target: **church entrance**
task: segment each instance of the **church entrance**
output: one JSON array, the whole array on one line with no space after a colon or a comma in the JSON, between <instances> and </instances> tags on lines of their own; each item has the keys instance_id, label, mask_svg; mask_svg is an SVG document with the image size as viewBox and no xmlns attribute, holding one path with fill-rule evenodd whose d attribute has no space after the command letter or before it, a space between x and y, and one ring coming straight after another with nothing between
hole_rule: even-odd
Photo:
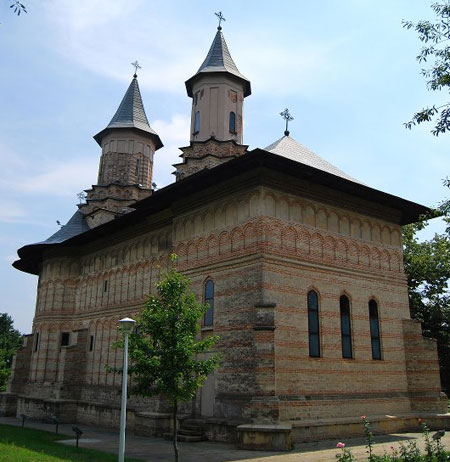
<instances>
[{"instance_id":1,"label":"church entrance","mask_svg":"<svg viewBox=\"0 0 450 462\"><path fill-rule=\"evenodd\" d=\"M201 416L208 417L213 416L214 411L215 389L215 380L214 373L211 373L205 382L203 387L201 390Z\"/></svg>"}]
</instances>

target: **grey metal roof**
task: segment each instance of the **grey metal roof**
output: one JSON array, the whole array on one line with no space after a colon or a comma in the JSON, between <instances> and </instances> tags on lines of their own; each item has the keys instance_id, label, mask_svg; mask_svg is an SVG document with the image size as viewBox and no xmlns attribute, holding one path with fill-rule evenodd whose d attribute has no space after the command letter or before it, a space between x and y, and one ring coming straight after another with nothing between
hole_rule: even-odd
<instances>
[{"instance_id":1,"label":"grey metal roof","mask_svg":"<svg viewBox=\"0 0 450 462\"><path fill-rule=\"evenodd\" d=\"M244 81L244 96L250 95L251 93L250 81L240 73L232 58L222 32L219 28L216 34L209 51L204 61L198 70L197 73L186 82L186 86L189 96L192 96L192 86L193 82L200 74L205 73L225 72L231 74Z\"/></svg>"},{"instance_id":2,"label":"grey metal roof","mask_svg":"<svg viewBox=\"0 0 450 462\"><path fill-rule=\"evenodd\" d=\"M158 134L152 129L148 121L145 111L137 79L135 75L123 98L115 114L106 128L93 137L101 145L101 140L110 130L120 128L133 128L143 131L152 135L156 143L156 150L163 146Z\"/></svg>"},{"instance_id":3,"label":"grey metal roof","mask_svg":"<svg viewBox=\"0 0 450 462\"><path fill-rule=\"evenodd\" d=\"M298 142L291 137L286 135L263 149L265 150L281 156L313 167L334 175L356 183L363 184L361 182L345 173Z\"/></svg>"},{"instance_id":4,"label":"grey metal roof","mask_svg":"<svg viewBox=\"0 0 450 462\"><path fill-rule=\"evenodd\" d=\"M54 244L63 242L77 235L87 231L90 229L86 221L85 216L80 210L77 210L67 223L67 224L62 227L54 234L44 241L37 243L38 244Z\"/></svg>"}]
</instances>

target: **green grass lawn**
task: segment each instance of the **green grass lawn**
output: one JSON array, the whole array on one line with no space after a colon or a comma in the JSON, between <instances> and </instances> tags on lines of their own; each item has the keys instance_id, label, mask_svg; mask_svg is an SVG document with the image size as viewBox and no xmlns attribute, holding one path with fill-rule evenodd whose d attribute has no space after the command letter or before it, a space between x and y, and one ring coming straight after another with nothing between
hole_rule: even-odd
<instances>
[{"instance_id":1,"label":"green grass lawn","mask_svg":"<svg viewBox=\"0 0 450 462\"><path fill-rule=\"evenodd\" d=\"M61 444L56 441L71 438L66 435L57 435L54 433L38 430L5 425L0 425L0 462L69 462L73 461L88 462L116 462L118 456L115 454L105 453L90 449L72 447ZM126 458L128 462L140 462L142 460Z\"/></svg>"}]
</instances>

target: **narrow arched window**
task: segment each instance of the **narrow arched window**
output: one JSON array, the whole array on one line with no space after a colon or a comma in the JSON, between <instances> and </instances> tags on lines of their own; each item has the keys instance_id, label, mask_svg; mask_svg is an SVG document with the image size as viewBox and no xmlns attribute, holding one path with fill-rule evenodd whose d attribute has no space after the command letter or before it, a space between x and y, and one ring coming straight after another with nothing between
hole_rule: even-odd
<instances>
[{"instance_id":1,"label":"narrow arched window","mask_svg":"<svg viewBox=\"0 0 450 462\"><path fill-rule=\"evenodd\" d=\"M230 112L229 117L229 132L234 133L236 133L236 117L235 112Z\"/></svg>"},{"instance_id":2,"label":"narrow arched window","mask_svg":"<svg viewBox=\"0 0 450 462\"><path fill-rule=\"evenodd\" d=\"M200 128L200 111L198 111L195 113L194 126L194 134L199 132Z\"/></svg>"},{"instance_id":3,"label":"narrow arched window","mask_svg":"<svg viewBox=\"0 0 450 462\"><path fill-rule=\"evenodd\" d=\"M214 283L212 280L208 280L205 284L204 289L204 302L210 306L204 315L204 320L203 325L207 327L209 326L213 326L214 310Z\"/></svg>"},{"instance_id":4,"label":"narrow arched window","mask_svg":"<svg viewBox=\"0 0 450 462\"><path fill-rule=\"evenodd\" d=\"M369 308L370 330L371 339L372 355L372 359L377 360L381 360L381 350L380 333L379 324L378 309L377 302L373 299L369 301Z\"/></svg>"},{"instance_id":5,"label":"narrow arched window","mask_svg":"<svg viewBox=\"0 0 450 462\"><path fill-rule=\"evenodd\" d=\"M320 343L319 320L318 294L312 289L308 294L307 298L308 316L309 347L309 357L320 357Z\"/></svg>"},{"instance_id":6,"label":"narrow arched window","mask_svg":"<svg viewBox=\"0 0 450 462\"><path fill-rule=\"evenodd\" d=\"M350 305L349 298L343 294L340 298L340 309L341 331L342 357L345 358L352 358L352 343L351 330L350 309Z\"/></svg>"},{"instance_id":7,"label":"narrow arched window","mask_svg":"<svg viewBox=\"0 0 450 462\"><path fill-rule=\"evenodd\" d=\"M136 165L135 172L136 180L138 180L139 175L140 163L140 159L137 159L136 161Z\"/></svg>"}]
</instances>

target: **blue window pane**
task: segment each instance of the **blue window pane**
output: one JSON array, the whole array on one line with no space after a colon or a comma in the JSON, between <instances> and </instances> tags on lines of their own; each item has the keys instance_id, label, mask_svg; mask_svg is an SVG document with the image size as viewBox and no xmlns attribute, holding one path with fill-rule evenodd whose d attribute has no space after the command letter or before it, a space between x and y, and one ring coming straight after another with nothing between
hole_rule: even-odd
<instances>
[{"instance_id":1,"label":"blue window pane","mask_svg":"<svg viewBox=\"0 0 450 462\"><path fill-rule=\"evenodd\" d=\"M318 310L318 297L316 292L314 291L310 291L308 294L308 310Z\"/></svg>"},{"instance_id":2,"label":"blue window pane","mask_svg":"<svg viewBox=\"0 0 450 462\"><path fill-rule=\"evenodd\" d=\"M318 319L317 312L313 311L308 313L308 324L310 333L312 333L317 334L319 331L319 323Z\"/></svg>"},{"instance_id":3,"label":"blue window pane","mask_svg":"<svg viewBox=\"0 0 450 462\"><path fill-rule=\"evenodd\" d=\"M379 338L373 338L372 341L372 358L376 360L380 360L381 358L381 347Z\"/></svg>"},{"instance_id":4,"label":"blue window pane","mask_svg":"<svg viewBox=\"0 0 450 462\"><path fill-rule=\"evenodd\" d=\"M235 133L236 131L236 117L234 112L230 112L229 119L229 130L231 133Z\"/></svg>"},{"instance_id":5,"label":"blue window pane","mask_svg":"<svg viewBox=\"0 0 450 462\"><path fill-rule=\"evenodd\" d=\"M194 127L194 133L195 133L199 132L200 128L200 113L198 110L195 114Z\"/></svg>"},{"instance_id":6,"label":"blue window pane","mask_svg":"<svg viewBox=\"0 0 450 462\"><path fill-rule=\"evenodd\" d=\"M213 324L213 307L210 307L206 312L204 316L204 326L212 326Z\"/></svg>"},{"instance_id":7,"label":"blue window pane","mask_svg":"<svg viewBox=\"0 0 450 462\"><path fill-rule=\"evenodd\" d=\"M214 296L214 284L212 280L208 280L206 284L205 285L205 300L208 299L212 299Z\"/></svg>"},{"instance_id":8,"label":"blue window pane","mask_svg":"<svg viewBox=\"0 0 450 462\"><path fill-rule=\"evenodd\" d=\"M309 339L309 353L311 357L320 357L320 351L319 336L316 334L310 334Z\"/></svg>"},{"instance_id":9,"label":"blue window pane","mask_svg":"<svg viewBox=\"0 0 450 462\"><path fill-rule=\"evenodd\" d=\"M208 280L205 285L204 292L204 302L210 305L204 316L204 326L213 326L214 310L214 284L212 280Z\"/></svg>"},{"instance_id":10,"label":"blue window pane","mask_svg":"<svg viewBox=\"0 0 450 462\"><path fill-rule=\"evenodd\" d=\"M374 337L379 337L379 328L378 319L376 318L371 318L370 320L370 324L371 336Z\"/></svg>"},{"instance_id":11,"label":"blue window pane","mask_svg":"<svg viewBox=\"0 0 450 462\"><path fill-rule=\"evenodd\" d=\"M349 336L351 335L350 318L347 316L343 315L342 317L341 315L341 329L342 335L346 335Z\"/></svg>"},{"instance_id":12,"label":"blue window pane","mask_svg":"<svg viewBox=\"0 0 450 462\"><path fill-rule=\"evenodd\" d=\"M341 330L341 334L342 354L343 358L352 358L352 349L351 330L350 307L350 302L347 296L344 295L340 297L340 308Z\"/></svg>"},{"instance_id":13,"label":"blue window pane","mask_svg":"<svg viewBox=\"0 0 450 462\"><path fill-rule=\"evenodd\" d=\"M346 337L342 337L342 354L343 358L352 358L352 350L351 337L347 336Z\"/></svg>"},{"instance_id":14,"label":"blue window pane","mask_svg":"<svg viewBox=\"0 0 450 462\"><path fill-rule=\"evenodd\" d=\"M312 357L320 357L320 344L319 323L318 300L318 294L314 291L310 291L307 296L308 304L308 320L309 342L309 355Z\"/></svg>"},{"instance_id":15,"label":"blue window pane","mask_svg":"<svg viewBox=\"0 0 450 462\"><path fill-rule=\"evenodd\" d=\"M369 300L369 312L370 330L372 350L372 359L377 360L381 360L381 347L379 326L378 309L377 304L375 300Z\"/></svg>"}]
</instances>

